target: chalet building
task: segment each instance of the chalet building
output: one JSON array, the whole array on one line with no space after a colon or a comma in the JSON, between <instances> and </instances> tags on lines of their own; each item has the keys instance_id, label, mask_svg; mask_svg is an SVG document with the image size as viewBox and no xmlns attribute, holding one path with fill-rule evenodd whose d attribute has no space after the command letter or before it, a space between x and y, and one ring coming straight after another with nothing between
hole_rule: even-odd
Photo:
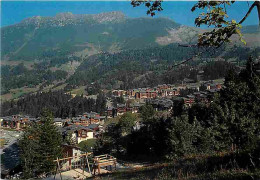
<instances>
[{"instance_id":1,"label":"chalet building","mask_svg":"<svg viewBox=\"0 0 260 180\"><path fill-rule=\"evenodd\" d=\"M123 90L113 90L112 93L114 96L118 97L127 95L127 91Z\"/></svg>"},{"instance_id":2,"label":"chalet building","mask_svg":"<svg viewBox=\"0 0 260 180\"><path fill-rule=\"evenodd\" d=\"M152 90L142 90L140 91L135 93L135 99L145 99L156 98L158 95L158 91Z\"/></svg>"},{"instance_id":3,"label":"chalet building","mask_svg":"<svg viewBox=\"0 0 260 180\"><path fill-rule=\"evenodd\" d=\"M135 103L127 104L117 104L117 105L116 109L115 107L111 107L107 108L107 117L110 118L116 117L116 116L125 114L127 112L135 113L139 112L139 108L141 107L141 104L137 102L133 102Z\"/></svg>"},{"instance_id":4,"label":"chalet building","mask_svg":"<svg viewBox=\"0 0 260 180\"><path fill-rule=\"evenodd\" d=\"M185 97L184 100L184 104L188 107L190 107L194 104L195 100L195 96L193 95L187 95L186 99Z\"/></svg>"},{"instance_id":5,"label":"chalet building","mask_svg":"<svg viewBox=\"0 0 260 180\"><path fill-rule=\"evenodd\" d=\"M139 103L132 103L131 105L130 103L128 110L126 111L132 111L130 112L135 113L139 112L139 110L141 106L141 104Z\"/></svg>"},{"instance_id":6,"label":"chalet building","mask_svg":"<svg viewBox=\"0 0 260 180\"><path fill-rule=\"evenodd\" d=\"M168 84L164 84L162 85L158 85L156 88L156 89L160 94L163 90L172 89L175 87L172 85Z\"/></svg>"},{"instance_id":7,"label":"chalet building","mask_svg":"<svg viewBox=\"0 0 260 180\"><path fill-rule=\"evenodd\" d=\"M208 102L209 97L207 92L199 91L201 92L194 92L193 94L196 100L203 103L207 104Z\"/></svg>"},{"instance_id":8,"label":"chalet building","mask_svg":"<svg viewBox=\"0 0 260 180\"><path fill-rule=\"evenodd\" d=\"M211 85L211 89L221 89L222 87L223 86L219 83L216 83Z\"/></svg>"},{"instance_id":9,"label":"chalet building","mask_svg":"<svg viewBox=\"0 0 260 180\"><path fill-rule=\"evenodd\" d=\"M127 109L125 104L118 104L117 107L117 115L122 115L127 112Z\"/></svg>"},{"instance_id":10,"label":"chalet building","mask_svg":"<svg viewBox=\"0 0 260 180\"><path fill-rule=\"evenodd\" d=\"M129 90L127 92L128 97L131 99L131 98L140 99L146 99L155 98L160 96L163 97L168 96L172 96L179 95L179 88L177 88L173 85L169 84L161 84L163 85L159 85L153 88L141 88Z\"/></svg>"},{"instance_id":11,"label":"chalet building","mask_svg":"<svg viewBox=\"0 0 260 180\"><path fill-rule=\"evenodd\" d=\"M77 125L88 126L89 124L89 122L85 117L81 120L81 117L74 117L70 120L72 121L70 122L65 123L65 128L66 126ZM84 120L86 119L87 121Z\"/></svg>"},{"instance_id":12,"label":"chalet building","mask_svg":"<svg viewBox=\"0 0 260 180\"><path fill-rule=\"evenodd\" d=\"M97 113L95 112L91 112L89 113L87 112L82 115L77 116L79 117L75 117L71 118L71 121L66 120L66 122L64 122L64 126L70 126L74 124L75 125L89 126L91 124L100 124L104 123L104 121L106 117L105 116L101 116Z\"/></svg>"},{"instance_id":13,"label":"chalet building","mask_svg":"<svg viewBox=\"0 0 260 180\"><path fill-rule=\"evenodd\" d=\"M77 162L81 160L80 159L79 157L74 157L73 156L75 156L79 155L83 153L80 149L80 148L74 145L63 144L62 147L63 158L69 157L73 157L73 158L68 159L68 161L67 161L61 165L61 170L65 171L70 170L74 162L75 163Z\"/></svg>"},{"instance_id":14,"label":"chalet building","mask_svg":"<svg viewBox=\"0 0 260 180\"><path fill-rule=\"evenodd\" d=\"M72 119L73 123L77 125L87 126L91 123L90 122L89 118L88 118L84 116L80 116L73 119L72 117Z\"/></svg>"},{"instance_id":15,"label":"chalet building","mask_svg":"<svg viewBox=\"0 0 260 180\"><path fill-rule=\"evenodd\" d=\"M87 139L92 139L94 138L94 134L93 130L87 127L81 125L77 125L73 124L73 125L62 128L62 131L61 129L63 136L64 137L65 137L71 134L71 140L77 144L78 144L82 141L89 140Z\"/></svg>"},{"instance_id":16,"label":"chalet building","mask_svg":"<svg viewBox=\"0 0 260 180\"><path fill-rule=\"evenodd\" d=\"M67 119L55 118L54 119L54 125L58 126L59 127L63 127L65 123L66 121L67 123Z\"/></svg>"},{"instance_id":17,"label":"chalet building","mask_svg":"<svg viewBox=\"0 0 260 180\"><path fill-rule=\"evenodd\" d=\"M223 86L219 83L205 83L204 86L206 86L207 90L216 89L221 89L222 87Z\"/></svg>"},{"instance_id":18,"label":"chalet building","mask_svg":"<svg viewBox=\"0 0 260 180\"><path fill-rule=\"evenodd\" d=\"M163 97L172 96L176 96L180 95L180 92L175 88L173 89L163 89L161 92L161 96Z\"/></svg>"},{"instance_id":19,"label":"chalet building","mask_svg":"<svg viewBox=\"0 0 260 180\"><path fill-rule=\"evenodd\" d=\"M136 95L135 94L141 90L139 89L133 89L128 91L127 90L127 95L131 98L135 98Z\"/></svg>"},{"instance_id":20,"label":"chalet building","mask_svg":"<svg viewBox=\"0 0 260 180\"><path fill-rule=\"evenodd\" d=\"M106 122L104 121L108 118L105 116L100 116L100 121L99 125L102 125Z\"/></svg>"},{"instance_id":21,"label":"chalet building","mask_svg":"<svg viewBox=\"0 0 260 180\"><path fill-rule=\"evenodd\" d=\"M200 89L200 87L195 85L192 85L187 88L191 89L195 91L199 91Z\"/></svg>"},{"instance_id":22,"label":"chalet building","mask_svg":"<svg viewBox=\"0 0 260 180\"><path fill-rule=\"evenodd\" d=\"M90 123L88 124L100 124L101 121L105 119L105 117L104 116L100 116L98 113L94 112L89 112L91 113L84 113L83 116L87 118L88 118Z\"/></svg>"},{"instance_id":23,"label":"chalet building","mask_svg":"<svg viewBox=\"0 0 260 180\"><path fill-rule=\"evenodd\" d=\"M100 125L96 124L91 124L86 128L88 128L94 131L95 133L95 131L99 131Z\"/></svg>"},{"instance_id":24,"label":"chalet building","mask_svg":"<svg viewBox=\"0 0 260 180\"><path fill-rule=\"evenodd\" d=\"M93 118L101 116L97 113L95 112L90 111L92 112L88 113L88 112L83 113L83 116L87 118Z\"/></svg>"},{"instance_id":25,"label":"chalet building","mask_svg":"<svg viewBox=\"0 0 260 180\"><path fill-rule=\"evenodd\" d=\"M30 121L35 119L36 118L31 118L28 116L18 115L15 115L11 116L3 117L2 124L3 127L6 127L18 130L22 130L27 127L30 123Z\"/></svg>"},{"instance_id":26,"label":"chalet building","mask_svg":"<svg viewBox=\"0 0 260 180\"><path fill-rule=\"evenodd\" d=\"M117 104L117 105L116 109L115 107L111 107L107 108L107 117L110 118L115 117L119 115L122 115L127 112L136 113L138 112L140 107L141 107L141 104L136 102L135 103L127 104L128 105L124 104Z\"/></svg>"},{"instance_id":27,"label":"chalet building","mask_svg":"<svg viewBox=\"0 0 260 180\"><path fill-rule=\"evenodd\" d=\"M82 128L78 130L77 130L72 134L72 138L75 138L78 145L81 141L89 140L87 139L93 139L94 137L94 135L93 130L92 130L88 128Z\"/></svg>"},{"instance_id":28,"label":"chalet building","mask_svg":"<svg viewBox=\"0 0 260 180\"><path fill-rule=\"evenodd\" d=\"M11 128L15 126L14 125L12 121L13 117L12 119L12 116L8 116L1 118L3 119L2 122L2 126L5 127Z\"/></svg>"},{"instance_id":29,"label":"chalet building","mask_svg":"<svg viewBox=\"0 0 260 180\"><path fill-rule=\"evenodd\" d=\"M125 104L117 104L117 105L116 109L115 107L111 107L107 108L107 117L112 118L113 118L119 115L122 115L127 112L127 108Z\"/></svg>"},{"instance_id":30,"label":"chalet building","mask_svg":"<svg viewBox=\"0 0 260 180\"><path fill-rule=\"evenodd\" d=\"M164 98L165 99L152 99L148 101L147 102L153 106L156 111L170 111L172 108L173 104L172 100Z\"/></svg>"},{"instance_id":31,"label":"chalet building","mask_svg":"<svg viewBox=\"0 0 260 180\"><path fill-rule=\"evenodd\" d=\"M93 132L94 137L98 138L98 136L99 136L102 131L103 133L103 126L96 124L90 124L87 128L91 129Z\"/></svg>"},{"instance_id":32,"label":"chalet building","mask_svg":"<svg viewBox=\"0 0 260 180\"><path fill-rule=\"evenodd\" d=\"M107 110L107 117L110 118L115 118L113 117L117 116L117 108L113 107L108 107Z\"/></svg>"}]
</instances>

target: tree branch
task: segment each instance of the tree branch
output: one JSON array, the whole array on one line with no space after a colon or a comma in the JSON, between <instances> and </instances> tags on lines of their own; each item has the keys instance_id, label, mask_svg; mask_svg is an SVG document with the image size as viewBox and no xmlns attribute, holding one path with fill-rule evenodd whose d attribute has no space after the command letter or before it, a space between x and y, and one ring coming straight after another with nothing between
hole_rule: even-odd
<instances>
[{"instance_id":1,"label":"tree branch","mask_svg":"<svg viewBox=\"0 0 260 180\"><path fill-rule=\"evenodd\" d=\"M242 24L247 18L255 6L257 6L258 12L259 24L260 26L260 2L259 1L255 1L251 6L246 14L243 18L239 23L240 24Z\"/></svg>"},{"instance_id":2,"label":"tree branch","mask_svg":"<svg viewBox=\"0 0 260 180\"><path fill-rule=\"evenodd\" d=\"M259 26L260 24L260 2L258 0L256 7L257 5L258 16L259 22Z\"/></svg>"},{"instance_id":3,"label":"tree branch","mask_svg":"<svg viewBox=\"0 0 260 180\"><path fill-rule=\"evenodd\" d=\"M197 47L197 44L185 44L187 45L183 44L179 44L178 42L178 46L183 47Z\"/></svg>"},{"instance_id":4,"label":"tree branch","mask_svg":"<svg viewBox=\"0 0 260 180\"><path fill-rule=\"evenodd\" d=\"M260 27L260 1L256 0L258 1L256 1L251 5L246 14L240 21L238 24L242 24L247 18L250 14L251 12L254 8L256 5L258 13L259 25ZM197 57L199 55L197 54L192 57L187 59L176 65L172 66L172 68L178 66L187 62L193 60L193 58ZM183 47L198 47L198 45L196 44L186 45L178 44L178 46ZM227 32L226 39L230 38L233 34L235 30L235 28L232 30L228 33ZM221 45L217 47L217 48L223 45L224 43L224 41L219 44Z\"/></svg>"},{"instance_id":5,"label":"tree branch","mask_svg":"<svg viewBox=\"0 0 260 180\"><path fill-rule=\"evenodd\" d=\"M173 65L172 68L176 67L182 64L184 64L189 61L194 60L192 59L198 56L198 54L197 54L192 57L185 60L180 63L176 64L178 65Z\"/></svg>"}]
</instances>

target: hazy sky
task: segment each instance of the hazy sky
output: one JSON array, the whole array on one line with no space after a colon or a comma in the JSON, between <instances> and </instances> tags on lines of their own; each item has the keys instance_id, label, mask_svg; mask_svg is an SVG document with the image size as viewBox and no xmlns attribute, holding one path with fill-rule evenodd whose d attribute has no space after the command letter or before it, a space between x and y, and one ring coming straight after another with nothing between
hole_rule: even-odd
<instances>
[{"instance_id":1,"label":"hazy sky","mask_svg":"<svg viewBox=\"0 0 260 180\"><path fill-rule=\"evenodd\" d=\"M53 16L61 12L71 12L74 14L94 14L103 12L116 11L120 11L130 17L143 17L147 16L145 7L139 7L133 8L130 3L130 1L1 1L1 26L5 26L17 23L26 18L34 16ZM163 2L163 12L157 13L156 17L162 16L170 18L177 22L185 25L194 26L194 20L199 12L192 13L190 10L196 2L192 1L174 1L170 2ZM248 8L248 2L237 2L230 8L228 8L228 12L230 16L238 21L245 15ZM257 12L256 8L243 24L244 25L253 25L258 24ZM250 1L249 4L253 4Z\"/></svg>"}]
</instances>

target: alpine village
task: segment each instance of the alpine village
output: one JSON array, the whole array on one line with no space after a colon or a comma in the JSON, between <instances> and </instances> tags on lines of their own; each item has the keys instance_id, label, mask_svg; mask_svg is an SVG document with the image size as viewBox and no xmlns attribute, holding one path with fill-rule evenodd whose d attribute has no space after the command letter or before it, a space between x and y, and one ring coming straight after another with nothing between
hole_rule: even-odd
<instances>
[{"instance_id":1,"label":"alpine village","mask_svg":"<svg viewBox=\"0 0 260 180\"><path fill-rule=\"evenodd\" d=\"M86 180L84 179L105 180L222 180L260 180L260 8L260 1L166 1L150 0L144 1L133 0L125 1L1 1L1 96L0 131L1 179Z\"/></svg>"}]
</instances>

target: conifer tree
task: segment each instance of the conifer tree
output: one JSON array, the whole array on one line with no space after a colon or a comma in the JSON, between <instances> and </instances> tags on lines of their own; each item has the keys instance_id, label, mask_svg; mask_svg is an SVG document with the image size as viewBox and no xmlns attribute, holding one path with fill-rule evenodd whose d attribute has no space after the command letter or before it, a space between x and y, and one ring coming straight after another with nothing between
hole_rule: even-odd
<instances>
[{"instance_id":1,"label":"conifer tree","mask_svg":"<svg viewBox=\"0 0 260 180\"><path fill-rule=\"evenodd\" d=\"M24 178L28 178L40 176L45 175L53 171L55 167L54 160L62 155L62 151L61 146L62 141L61 134L58 132L56 127L53 122L53 116L51 112L45 109L44 109L41 117L40 122L37 122L30 127L26 129L25 133L19 142L21 150L21 156L24 175Z\"/></svg>"},{"instance_id":2,"label":"conifer tree","mask_svg":"<svg viewBox=\"0 0 260 180\"><path fill-rule=\"evenodd\" d=\"M23 171L23 176L25 179L29 178L34 177L34 172L36 171L38 164L39 155L40 155L38 151L40 149L39 144L39 140L40 139L36 138L38 133L38 127L36 124L32 124L32 126L28 127L24 133L22 137L19 141L20 152L21 154L20 155L22 163Z\"/></svg>"}]
</instances>

